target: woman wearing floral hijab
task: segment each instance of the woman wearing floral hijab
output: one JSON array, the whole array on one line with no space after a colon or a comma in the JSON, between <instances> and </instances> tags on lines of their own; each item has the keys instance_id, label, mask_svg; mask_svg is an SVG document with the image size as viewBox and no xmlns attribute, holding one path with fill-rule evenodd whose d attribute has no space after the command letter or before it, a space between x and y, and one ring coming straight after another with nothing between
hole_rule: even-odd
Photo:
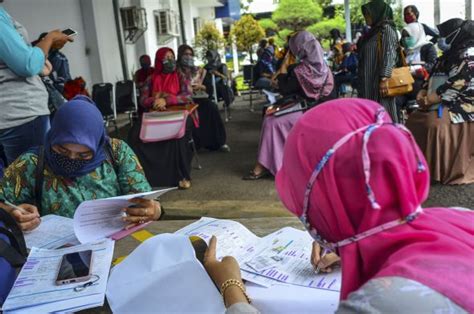
<instances>
[{"instance_id":1,"label":"woman wearing floral hijab","mask_svg":"<svg viewBox=\"0 0 474 314\"><path fill-rule=\"evenodd\" d=\"M326 249L338 252L341 259L342 282L339 307L336 313L465 313L474 311L474 300L472 293L474 286L474 212L445 208L422 208L421 204L426 200L429 190L430 178L425 161L409 131L402 126L394 124L382 107L373 101L347 98L327 102L307 112L294 127L287 140L282 168L277 174L276 185L279 196L286 208L299 217L313 238ZM239 275L230 259L225 257L219 264L208 251L205 262L208 272L215 281L223 281ZM239 290L235 289L233 295L226 294L227 305L244 303L246 299L238 298ZM317 302L313 311L318 313Z\"/></svg>"},{"instance_id":2,"label":"woman wearing floral hijab","mask_svg":"<svg viewBox=\"0 0 474 314\"><path fill-rule=\"evenodd\" d=\"M410 115L406 125L413 133L418 144L426 157L433 180L446 184L463 184L474 183L474 95L472 89L474 82L474 22L460 19L451 19L438 26L441 35L452 46L438 61L431 72L430 79L416 97L421 109Z\"/></svg>"},{"instance_id":3,"label":"woman wearing floral hijab","mask_svg":"<svg viewBox=\"0 0 474 314\"><path fill-rule=\"evenodd\" d=\"M289 40L289 52L284 60L289 60L292 54L297 60L296 64L288 65L286 61L281 65L277 78L280 94L284 95L297 95L307 101L312 107L323 101L330 99L334 96L334 79L332 74L324 59L324 53L320 44L312 34L306 31L301 31L293 35ZM275 175L280 168L283 155L283 150L287 136L293 126L299 118L303 115L303 111L298 111L278 117L273 115L265 116L262 128L257 162L249 174L243 177L244 180L256 180L270 174Z\"/></svg>"}]
</instances>

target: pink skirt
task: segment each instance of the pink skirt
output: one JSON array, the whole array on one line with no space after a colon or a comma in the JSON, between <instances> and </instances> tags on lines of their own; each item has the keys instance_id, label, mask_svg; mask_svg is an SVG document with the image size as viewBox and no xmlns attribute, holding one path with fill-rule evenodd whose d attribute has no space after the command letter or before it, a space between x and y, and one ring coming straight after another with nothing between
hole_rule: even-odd
<instances>
[{"instance_id":1,"label":"pink skirt","mask_svg":"<svg viewBox=\"0 0 474 314\"><path fill-rule=\"evenodd\" d=\"M265 116L262 127L258 156L258 162L271 172L274 176L281 167L283 158L284 147L288 134L299 119L304 113L300 111L278 117L273 116Z\"/></svg>"}]
</instances>

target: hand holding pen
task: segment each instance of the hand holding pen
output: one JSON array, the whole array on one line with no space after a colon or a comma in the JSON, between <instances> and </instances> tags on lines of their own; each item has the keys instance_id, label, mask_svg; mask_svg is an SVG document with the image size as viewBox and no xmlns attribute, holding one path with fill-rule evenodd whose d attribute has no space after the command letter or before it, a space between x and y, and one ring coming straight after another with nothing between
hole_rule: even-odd
<instances>
[{"instance_id":1,"label":"hand holding pen","mask_svg":"<svg viewBox=\"0 0 474 314\"><path fill-rule=\"evenodd\" d=\"M312 246L311 263L315 269L315 273L319 273L322 272L327 273L332 271L332 267L329 267L340 261L339 256L325 248L323 248L321 253L321 247L315 240Z\"/></svg>"},{"instance_id":2,"label":"hand holding pen","mask_svg":"<svg viewBox=\"0 0 474 314\"><path fill-rule=\"evenodd\" d=\"M15 205L10 202L5 200L4 203L5 205L2 206L15 220L20 227L22 231L30 231L34 229L39 225L41 221L39 213L37 207L33 205L27 204Z\"/></svg>"}]
</instances>

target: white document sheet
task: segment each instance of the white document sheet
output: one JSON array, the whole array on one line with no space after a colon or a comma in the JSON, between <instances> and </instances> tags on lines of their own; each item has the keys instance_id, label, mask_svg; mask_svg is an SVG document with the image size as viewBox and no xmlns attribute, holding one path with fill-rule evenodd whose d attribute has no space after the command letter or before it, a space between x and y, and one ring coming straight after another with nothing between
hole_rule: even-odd
<instances>
[{"instance_id":1,"label":"white document sheet","mask_svg":"<svg viewBox=\"0 0 474 314\"><path fill-rule=\"evenodd\" d=\"M105 240L100 242L53 250L33 248L14 285L3 306L3 310L7 311L20 310L31 312L36 312L36 306L48 307L48 311L67 311L71 308L87 305L100 306L103 302L114 248L114 242L110 240ZM56 279L61 261L63 256L68 253L84 251L85 250L92 250L92 263L91 270L93 275L89 281L99 278L95 283L79 292L74 291L74 288L85 283L74 283L63 285L56 285ZM100 305L97 301L99 295L103 299ZM75 302L80 300L82 304ZM56 306L55 302L60 302Z\"/></svg>"},{"instance_id":2,"label":"white document sheet","mask_svg":"<svg viewBox=\"0 0 474 314\"><path fill-rule=\"evenodd\" d=\"M269 288L262 287L251 283L246 283L247 292L252 300L253 305L262 313L282 314L295 313L301 314L306 313L334 313L338 306L339 302L339 292L326 290L316 289L280 283L278 283Z\"/></svg>"},{"instance_id":3,"label":"white document sheet","mask_svg":"<svg viewBox=\"0 0 474 314\"><path fill-rule=\"evenodd\" d=\"M230 220L223 220L203 217L198 221L187 226L175 232L175 234L193 235L201 237L208 243L212 235L217 236L217 258L220 259L227 255L235 257L241 267L243 279L265 287L269 287L280 282L307 287L335 291L339 291L341 283L339 272L316 274L310 262L312 243L312 238L307 232L287 227L279 230L262 238L258 237L238 222Z\"/></svg>"},{"instance_id":4,"label":"white document sheet","mask_svg":"<svg viewBox=\"0 0 474 314\"><path fill-rule=\"evenodd\" d=\"M48 215L41 217L41 223L37 228L30 232L24 233L27 248L31 249L33 247L48 249L55 249L67 245L75 245L79 243L74 233L74 226L73 219L55 215Z\"/></svg>"},{"instance_id":5,"label":"white document sheet","mask_svg":"<svg viewBox=\"0 0 474 314\"><path fill-rule=\"evenodd\" d=\"M137 197L141 197L149 199L153 199L158 197L169 191L177 188L169 188L156 191L134 194L102 199L86 201L82 202L76 210L74 216L74 231L78 240L82 243L87 243L106 238L122 230L128 224L122 220L123 208L127 207L132 204L127 200Z\"/></svg>"},{"instance_id":6,"label":"white document sheet","mask_svg":"<svg viewBox=\"0 0 474 314\"><path fill-rule=\"evenodd\" d=\"M268 99L271 105L273 105L276 101L278 99L276 99L279 95L278 93L274 93L264 89L262 91L264 92Z\"/></svg>"},{"instance_id":7,"label":"white document sheet","mask_svg":"<svg viewBox=\"0 0 474 314\"><path fill-rule=\"evenodd\" d=\"M196 257L190 241L187 236L172 234L160 234L145 241L138 247L122 262L112 269L107 288L107 297L109 305L114 313L143 313L147 312L162 313L225 313L225 308L219 292Z\"/></svg>"},{"instance_id":8,"label":"white document sheet","mask_svg":"<svg viewBox=\"0 0 474 314\"><path fill-rule=\"evenodd\" d=\"M340 291L341 282L339 272L316 274L310 262L312 244L313 240L307 232L292 228L286 227L262 238L259 244L254 249L256 253L241 264L241 268L247 271L282 282L313 288L324 289L335 291Z\"/></svg>"}]
</instances>

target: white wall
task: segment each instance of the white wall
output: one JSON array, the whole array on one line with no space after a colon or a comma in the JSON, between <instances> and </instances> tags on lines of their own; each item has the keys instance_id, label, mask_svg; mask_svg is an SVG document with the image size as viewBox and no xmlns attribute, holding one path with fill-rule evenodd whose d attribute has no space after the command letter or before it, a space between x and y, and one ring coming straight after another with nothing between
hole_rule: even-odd
<instances>
[{"instance_id":1,"label":"white wall","mask_svg":"<svg viewBox=\"0 0 474 314\"><path fill-rule=\"evenodd\" d=\"M71 28L76 30L78 34L75 38L74 43L67 44L62 51L68 58L70 66L71 76L83 76L87 82L91 82L91 76L88 58L86 55L86 41L84 35L84 30L79 0L5 0L3 5L9 14L16 20L26 27L31 41L37 38L41 33L55 29L61 29Z\"/></svg>"}]
</instances>

